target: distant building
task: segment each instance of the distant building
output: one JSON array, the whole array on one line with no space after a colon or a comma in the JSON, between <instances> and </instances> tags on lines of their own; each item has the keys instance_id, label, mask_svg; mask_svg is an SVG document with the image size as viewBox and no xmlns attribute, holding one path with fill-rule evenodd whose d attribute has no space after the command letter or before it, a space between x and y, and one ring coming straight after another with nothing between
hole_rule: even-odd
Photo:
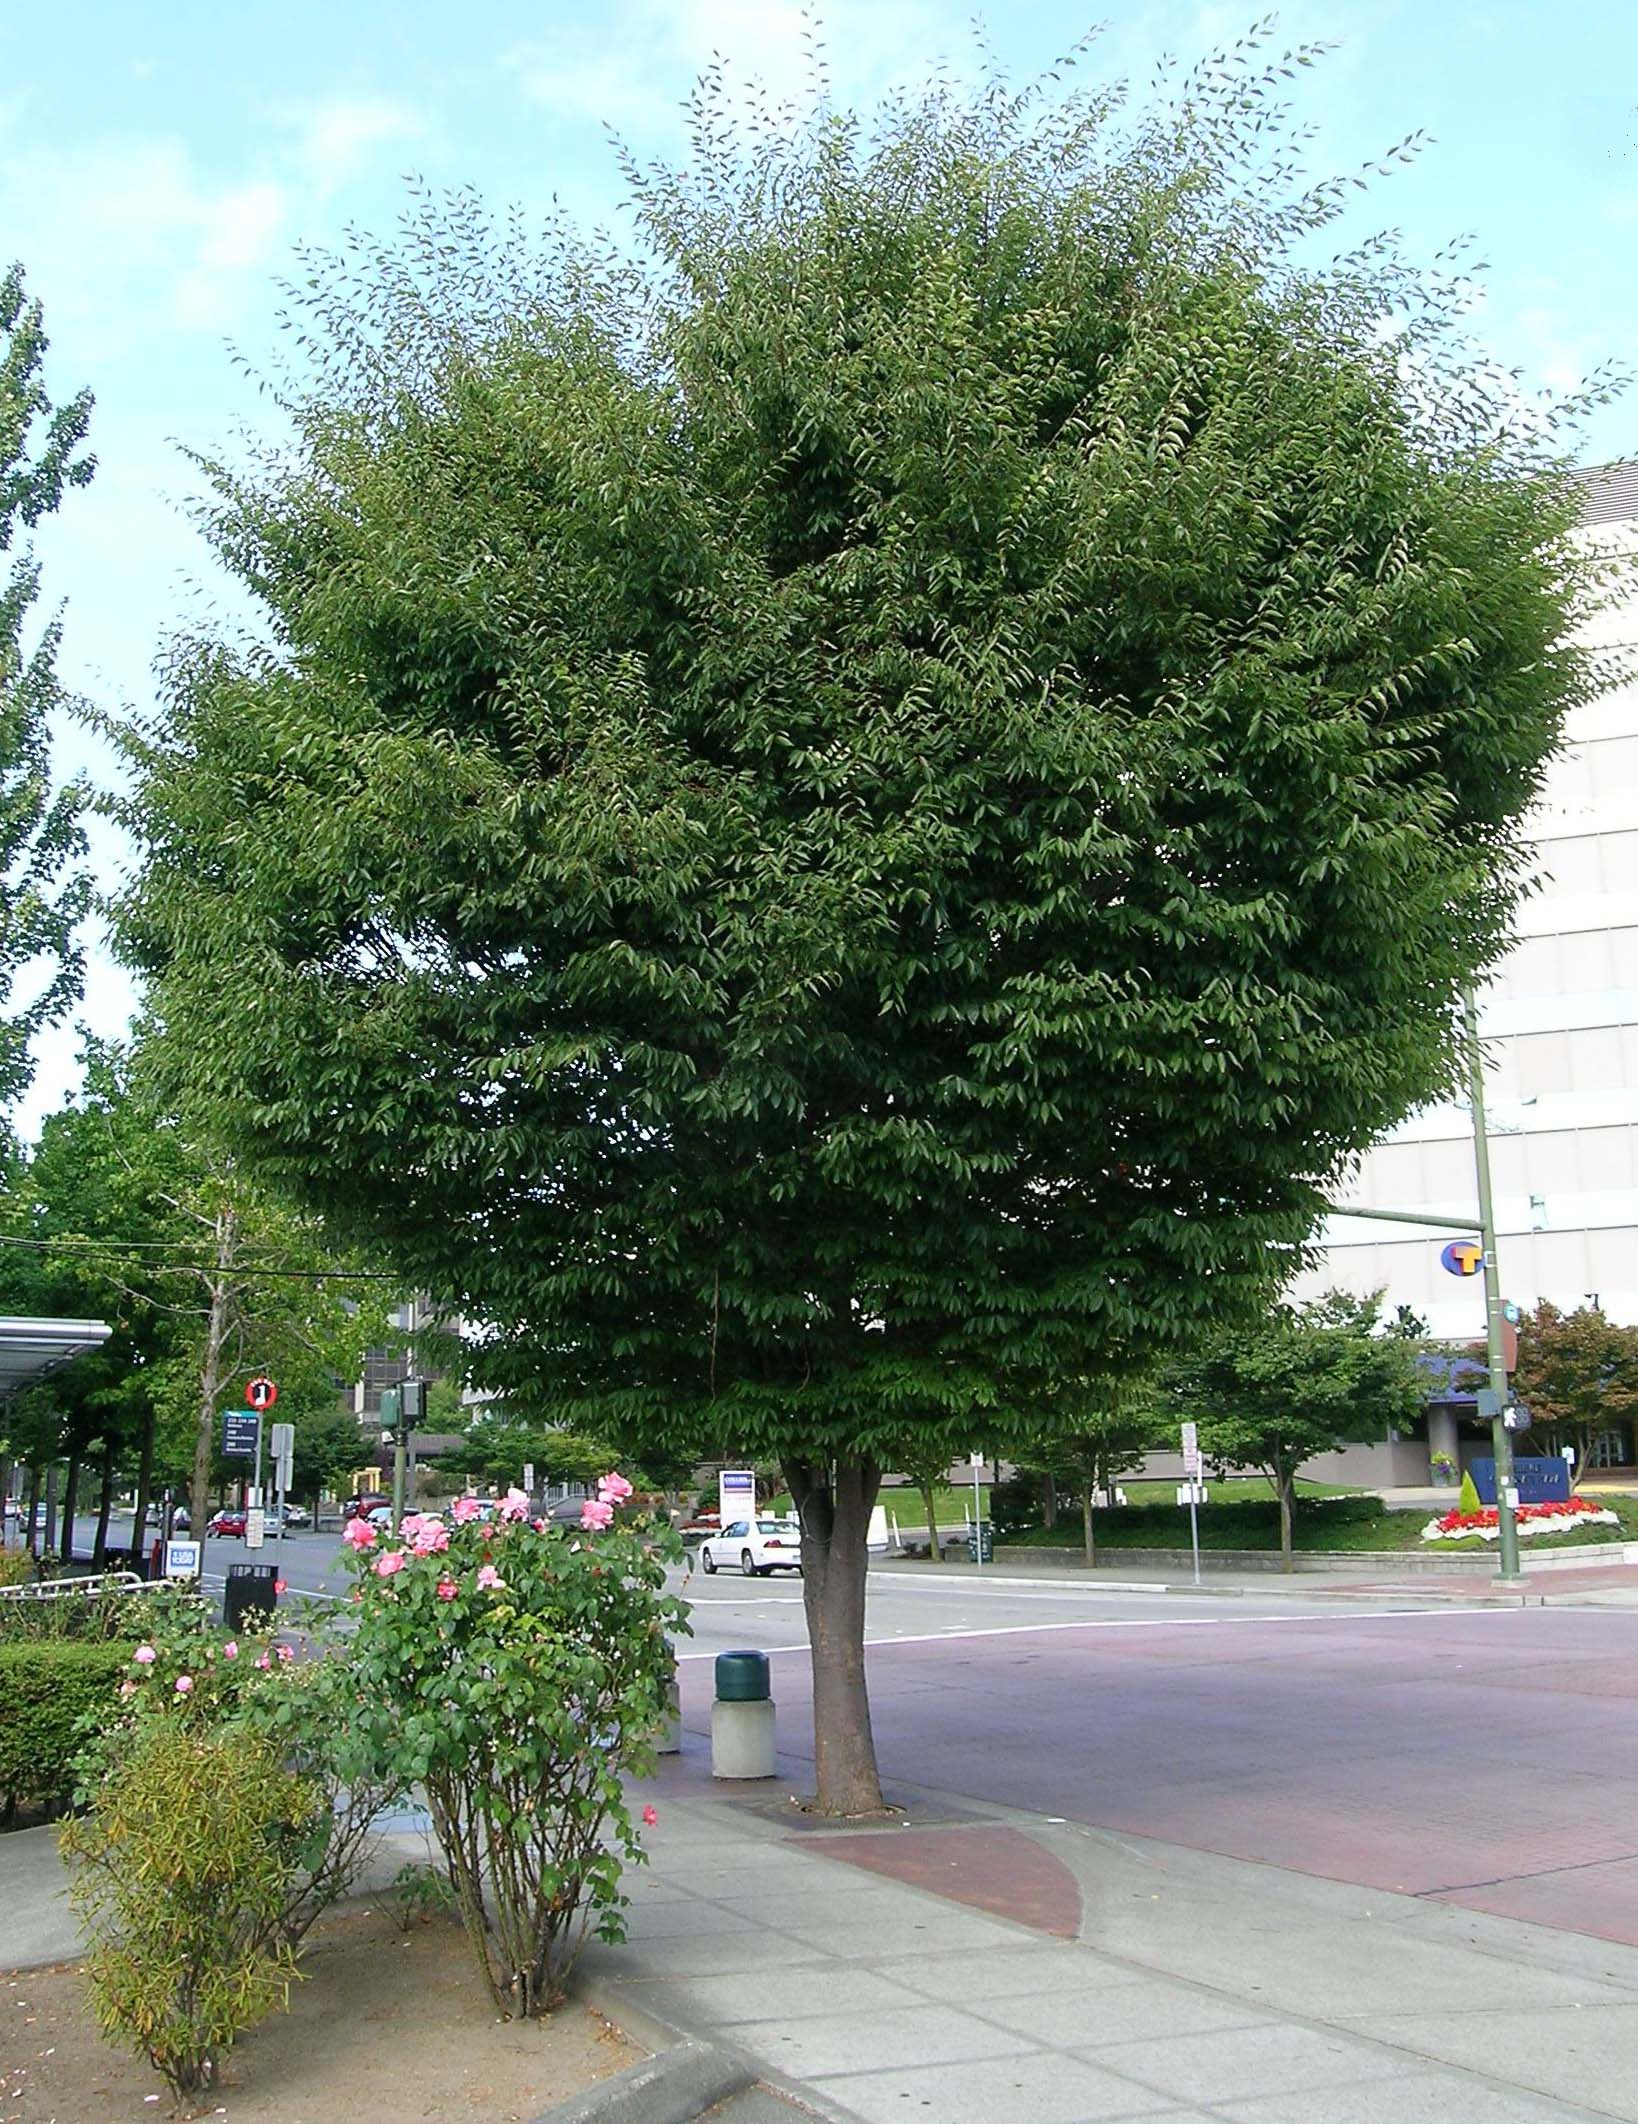
<instances>
[{"instance_id":1,"label":"distant building","mask_svg":"<svg viewBox=\"0 0 1638 2124\"><path fill-rule=\"evenodd\" d=\"M1480 998L1502 1289L1527 1312L1543 1297L1567 1312L1593 1302L1622 1324L1638 1323L1638 686L1629 680L1575 714L1528 828L1543 884L1518 910L1518 942ZM1362 1293L1384 1286L1388 1308L1409 1305L1440 1339L1478 1339L1484 1332L1482 1282L1453 1276L1441 1267L1438 1233L1335 1217L1324 1227L1325 1258L1296 1288L1301 1297L1335 1285ZM1475 1201L1471 1122L1465 1106L1442 1104L1412 1115L1366 1159L1348 1200L1377 1207L1472 1215ZM1620 551L1638 553L1638 464L1590 468L1584 475L1586 536ZM1586 639L1625 652L1638 645L1637 593L1593 622ZM1631 1466L1638 1457L1631 1422L1615 1420L1598 1443L1593 1466Z\"/></svg>"}]
</instances>

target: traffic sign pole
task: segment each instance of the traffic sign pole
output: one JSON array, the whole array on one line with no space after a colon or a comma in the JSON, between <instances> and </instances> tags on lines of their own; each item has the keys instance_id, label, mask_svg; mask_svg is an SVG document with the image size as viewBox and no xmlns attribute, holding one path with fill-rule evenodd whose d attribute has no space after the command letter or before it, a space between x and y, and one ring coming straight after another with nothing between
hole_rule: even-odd
<instances>
[{"instance_id":1,"label":"traffic sign pole","mask_svg":"<svg viewBox=\"0 0 1638 2124\"><path fill-rule=\"evenodd\" d=\"M1514 1478L1511 1437L1503 1416L1508 1399L1503 1309L1497 1262L1497 1247L1484 1099L1483 1064L1474 994L1470 987L1464 993L1468 1063L1485 1298L1487 1355L1490 1391L1493 1397L1492 1436L1498 1518L1499 1567L1496 1582L1506 1585L1522 1584L1514 1503Z\"/></svg>"}]
</instances>

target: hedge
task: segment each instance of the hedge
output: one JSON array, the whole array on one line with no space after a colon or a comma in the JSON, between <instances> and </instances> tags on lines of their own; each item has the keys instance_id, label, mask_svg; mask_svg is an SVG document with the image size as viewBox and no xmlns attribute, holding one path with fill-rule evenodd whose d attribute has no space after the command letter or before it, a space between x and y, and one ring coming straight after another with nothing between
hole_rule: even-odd
<instances>
[{"instance_id":1,"label":"hedge","mask_svg":"<svg viewBox=\"0 0 1638 2124\"><path fill-rule=\"evenodd\" d=\"M83 1714L98 1712L111 1702L120 1679L129 1673L133 1646L126 1643L41 1642L0 1645L0 1822L9 1823L20 1806L56 1811L68 1800L74 1786L73 1763L81 1743L75 1727Z\"/></svg>"}]
</instances>

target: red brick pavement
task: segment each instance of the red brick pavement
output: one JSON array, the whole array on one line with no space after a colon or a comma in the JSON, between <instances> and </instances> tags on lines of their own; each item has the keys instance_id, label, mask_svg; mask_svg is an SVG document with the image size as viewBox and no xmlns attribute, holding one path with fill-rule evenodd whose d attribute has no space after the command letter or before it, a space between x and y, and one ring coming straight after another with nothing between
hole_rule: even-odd
<instances>
[{"instance_id":1,"label":"red brick pavement","mask_svg":"<svg viewBox=\"0 0 1638 2124\"><path fill-rule=\"evenodd\" d=\"M1372 1887L1404 1891L1638 1945L1638 1820L1628 1802L1638 1751L1638 1616L1553 1607L1370 1617L1361 1615L1071 1630L871 1648L872 1716L886 1777ZM799 1654L774 1662L782 1748L808 1753L808 1663ZM710 1695L709 1665L684 1668L688 1703L698 1720Z\"/></svg>"},{"instance_id":2,"label":"red brick pavement","mask_svg":"<svg viewBox=\"0 0 1638 2124\"><path fill-rule=\"evenodd\" d=\"M1003 1826L937 1828L857 1835L829 1834L806 1843L805 1848L825 1858L840 1860L1070 1940L1079 1936L1082 1906L1079 1884L1066 1866L1027 1836Z\"/></svg>"}]
</instances>

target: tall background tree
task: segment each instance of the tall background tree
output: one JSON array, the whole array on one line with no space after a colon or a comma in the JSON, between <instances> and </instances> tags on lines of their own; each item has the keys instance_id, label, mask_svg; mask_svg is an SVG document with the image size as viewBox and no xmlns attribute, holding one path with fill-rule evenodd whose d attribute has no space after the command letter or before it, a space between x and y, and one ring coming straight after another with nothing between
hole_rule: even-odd
<instances>
[{"instance_id":1,"label":"tall background tree","mask_svg":"<svg viewBox=\"0 0 1638 2124\"><path fill-rule=\"evenodd\" d=\"M489 1326L488 1384L535 1390L599 1434L781 1460L801 1517L820 1808L858 1814L880 1804L862 1654L867 1526L884 1456L912 1423L961 1450L1005 1421L1012 1375L1123 1377L1270 1297L1350 1156L1452 1077L1460 986L1503 948L1525 808L1566 712L1595 682L1568 630L1586 581L1568 476L1452 336L1463 296L1376 248L1317 265L1349 186L1303 180L1279 83L1297 65L1251 43L1134 117L1111 88L931 88L865 122L829 107L741 124L720 81L701 88L685 168L629 168L636 245L494 237L475 202L413 216L402 243L312 262L298 370L278 383L294 443L217 473L216 548L264 613L264 644L179 643L162 715L127 735L145 869L122 910L125 950L152 976L191 1100L238 1155Z\"/></svg>"},{"instance_id":2,"label":"tall background tree","mask_svg":"<svg viewBox=\"0 0 1638 2124\"><path fill-rule=\"evenodd\" d=\"M66 487L85 485L95 464L81 449L93 404L87 391L54 408L42 383L47 346L40 306L28 299L20 266L0 274L0 558L11 555L0 578L0 1116L27 1086L31 1075L29 1044L39 1029L62 1018L78 997L83 961L75 932L89 905L89 880L76 864L84 845L79 819L84 793L76 786L52 787L49 719L62 700L55 667L61 624L54 618L33 626L40 575L28 549L15 550L17 538L58 507Z\"/></svg>"}]
</instances>

